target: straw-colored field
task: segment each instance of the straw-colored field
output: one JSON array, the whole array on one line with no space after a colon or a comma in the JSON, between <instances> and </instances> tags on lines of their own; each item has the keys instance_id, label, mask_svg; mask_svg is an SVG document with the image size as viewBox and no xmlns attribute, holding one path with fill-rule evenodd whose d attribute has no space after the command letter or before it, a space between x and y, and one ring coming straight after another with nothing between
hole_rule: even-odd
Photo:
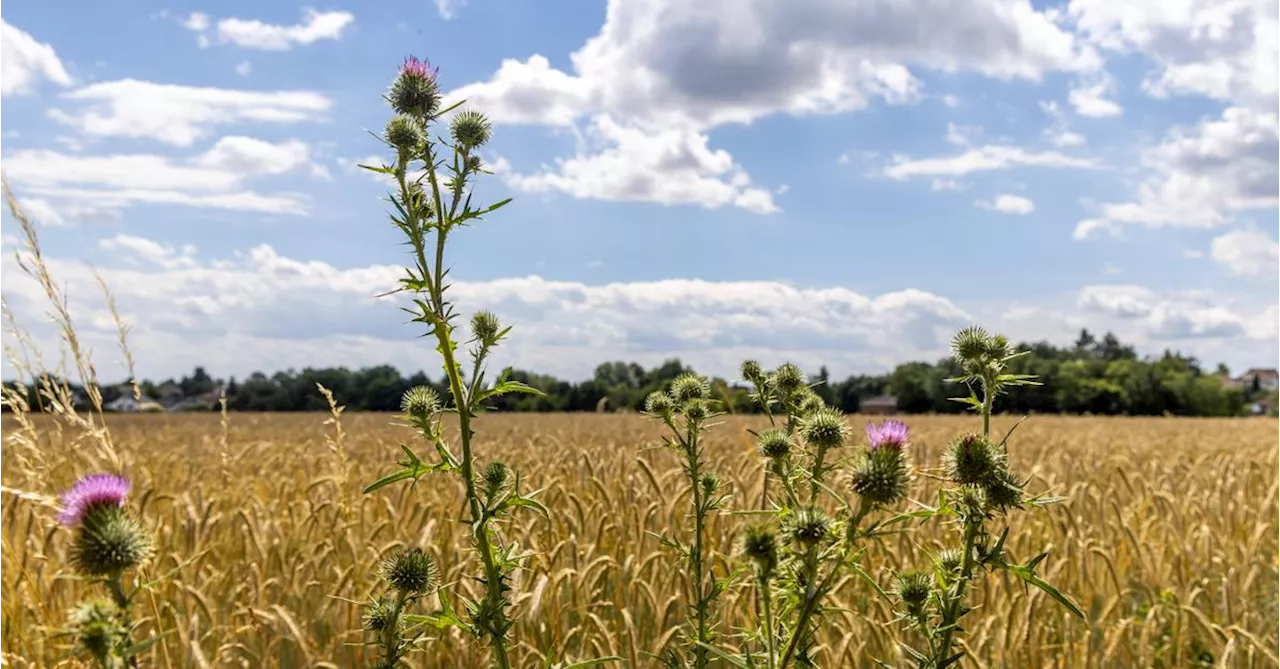
<instances>
[{"instance_id":1,"label":"straw-colored field","mask_svg":"<svg viewBox=\"0 0 1280 669\"><path fill-rule=\"evenodd\" d=\"M976 594L981 607L969 622L970 667L1274 667L1277 663L1277 421L1035 417L1017 431L1011 449L1015 471L1032 475L1031 491L1049 487L1070 498L1064 505L1017 515L1008 547L1015 559L1052 547L1041 573L1080 603L1090 621L1072 620L1047 597L1001 578L988 579ZM396 441L412 437L385 415L346 415L341 453L325 442L333 433L318 415L232 415L225 434L218 416L126 416L109 420L116 448L136 486L135 506L156 530L160 555L146 573L159 583L136 607L165 637L144 660L144 667L361 666L359 607L343 600L368 598L378 556L401 542L420 543L437 554L449 582L464 569L465 530L458 523L461 493L451 478L360 494L397 454ZM506 537L538 552L518 582L518 665L531 667L549 644L564 648L571 658L616 654L629 666L651 666L648 656L670 639L683 617L676 568L646 531L682 527L687 504L674 454L652 448L660 430L640 416L494 415L479 421L480 453L503 457L544 493L552 519L521 516ZM67 534L53 525L51 510L9 493L3 499L3 647L8 666L56 666L66 653L54 634L82 590L62 563ZM5 417L4 487L53 495L85 471L98 447L44 421L37 424L43 461L12 440L20 427ZM848 611L830 613L821 664L830 667L868 667L872 656L900 665L884 622L893 616L862 582L847 581L837 591ZM745 439L746 420L733 418L716 428L708 451L742 504L759 496L759 466ZM941 442L972 423L962 418L910 417L916 464L936 464ZM889 541L869 551L867 562L873 574L905 562L918 562L940 532L935 530ZM483 667L472 644L450 638L413 657L417 667ZM740 520L724 515L710 529L720 548L729 546ZM750 609L726 599L721 631L730 632ZM913 495L927 500L935 489L920 477Z\"/></svg>"}]
</instances>

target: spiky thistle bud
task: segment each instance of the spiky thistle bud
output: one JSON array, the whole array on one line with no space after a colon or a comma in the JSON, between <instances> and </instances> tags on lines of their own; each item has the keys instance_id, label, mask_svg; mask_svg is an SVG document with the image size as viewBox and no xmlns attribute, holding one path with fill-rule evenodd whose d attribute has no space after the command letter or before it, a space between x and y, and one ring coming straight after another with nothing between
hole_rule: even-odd
<instances>
[{"instance_id":1,"label":"spiky thistle bud","mask_svg":"<svg viewBox=\"0 0 1280 669\"><path fill-rule=\"evenodd\" d=\"M693 373L685 373L673 380L669 392L670 397L676 404L682 404L695 399L708 399L711 395L710 385L706 378Z\"/></svg>"},{"instance_id":2,"label":"spiky thistle bud","mask_svg":"<svg viewBox=\"0 0 1280 669\"><path fill-rule=\"evenodd\" d=\"M747 360L742 363L740 370L744 380L758 387L762 385L764 380L764 375L762 367L758 361L754 360Z\"/></svg>"},{"instance_id":3,"label":"spiky thistle bud","mask_svg":"<svg viewBox=\"0 0 1280 669\"><path fill-rule=\"evenodd\" d=\"M392 85L387 97L393 109L399 113L425 119L434 115L439 108L441 95L437 79L438 70L425 61L410 56L403 63L399 75Z\"/></svg>"},{"instance_id":4,"label":"spiky thistle bud","mask_svg":"<svg viewBox=\"0 0 1280 669\"><path fill-rule=\"evenodd\" d=\"M506 484L509 478L510 471L506 464L500 461L494 461L488 465L482 473L482 477L485 483L486 489L490 497L496 495Z\"/></svg>"},{"instance_id":5,"label":"spiky thistle bud","mask_svg":"<svg viewBox=\"0 0 1280 669\"><path fill-rule=\"evenodd\" d=\"M500 321L496 315L489 311L480 311L473 315L471 321L471 328L474 338L486 345L490 345L495 344L500 333L501 327Z\"/></svg>"},{"instance_id":6,"label":"spiky thistle bud","mask_svg":"<svg viewBox=\"0 0 1280 669\"><path fill-rule=\"evenodd\" d=\"M989 508L1003 512L1011 508L1019 508L1023 501L1023 484L1006 468L1002 467L995 476L991 477L983 487L986 495Z\"/></svg>"},{"instance_id":7,"label":"spiky thistle bud","mask_svg":"<svg viewBox=\"0 0 1280 669\"><path fill-rule=\"evenodd\" d=\"M801 550L806 550L826 542L834 536L834 522L819 508L801 508L786 518L783 527L784 533L788 541Z\"/></svg>"},{"instance_id":8,"label":"spiky thistle bud","mask_svg":"<svg viewBox=\"0 0 1280 669\"><path fill-rule=\"evenodd\" d=\"M797 412L799 416L804 417L828 409L826 404L821 397L807 387L801 390L798 394L801 396L797 403Z\"/></svg>"},{"instance_id":9,"label":"spiky thistle bud","mask_svg":"<svg viewBox=\"0 0 1280 669\"><path fill-rule=\"evenodd\" d=\"M758 440L758 446L761 454L765 457L774 460L783 458L790 454L792 447L792 441L784 429L774 428L760 433Z\"/></svg>"},{"instance_id":10,"label":"spiky thistle bud","mask_svg":"<svg viewBox=\"0 0 1280 669\"><path fill-rule=\"evenodd\" d=\"M476 173L482 171L485 166L485 164L481 157L477 155L470 155L466 157L465 170L469 173Z\"/></svg>"},{"instance_id":11,"label":"spiky thistle bud","mask_svg":"<svg viewBox=\"0 0 1280 669\"><path fill-rule=\"evenodd\" d=\"M963 549L956 547L948 547L940 551L934 559L939 569L944 573L949 575L953 575L961 568L963 559Z\"/></svg>"},{"instance_id":12,"label":"spiky thistle bud","mask_svg":"<svg viewBox=\"0 0 1280 669\"><path fill-rule=\"evenodd\" d=\"M402 593L411 595L424 593L433 586L436 574L434 559L420 548L415 547L399 551L388 558L382 564L381 575L394 589Z\"/></svg>"},{"instance_id":13,"label":"spiky thistle bud","mask_svg":"<svg viewBox=\"0 0 1280 669\"><path fill-rule=\"evenodd\" d=\"M905 605L907 609L912 615L917 616L922 614L933 587L933 575L928 572L905 572L897 575L894 586L894 592Z\"/></svg>"},{"instance_id":14,"label":"spiky thistle bud","mask_svg":"<svg viewBox=\"0 0 1280 669\"><path fill-rule=\"evenodd\" d=\"M988 517L988 502L985 490L981 487L970 485L964 485L957 490L953 506L966 522Z\"/></svg>"},{"instance_id":15,"label":"spiky thistle bud","mask_svg":"<svg viewBox=\"0 0 1280 669\"><path fill-rule=\"evenodd\" d=\"M425 134L419 122L411 117L402 114L395 116L387 122L385 133L385 137L388 142L397 149L408 154L412 154L422 147L425 140Z\"/></svg>"},{"instance_id":16,"label":"spiky thistle bud","mask_svg":"<svg viewBox=\"0 0 1280 669\"><path fill-rule=\"evenodd\" d=\"M701 421L710 417L713 412L709 401L702 399L691 399L685 403L682 410L685 416L692 421Z\"/></svg>"},{"instance_id":17,"label":"spiky thistle bud","mask_svg":"<svg viewBox=\"0 0 1280 669\"><path fill-rule=\"evenodd\" d=\"M957 362L965 363L979 360L988 353L990 344L990 334L983 328L979 326L968 326L958 331L954 336L951 343L952 353Z\"/></svg>"},{"instance_id":18,"label":"spiky thistle bud","mask_svg":"<svg viewBox=\"0 0 1280 669\"><path fill-rule=\"evenodd\" d=\"M854 466L851 474L850 485L852 490L867 502L877 506L887 506L906 498L910 481L909 470L904 453L899 450L883 448L862 453Z\"/></svg>"},{"instance_id":19,"label":"spiky thistle bud","mask_svg":"<svg viewBox=\"0 0 1280 669\"><path fill-rule=\"evenodd\" d=\"M401 404L401 412L409 417L418 421L425 421L429 419L439 410L441 405L439 396L434 389L427 386L416 386L406 391L402 397Z\"/></svg>"},{"instance_id":20,"label":"spiky thistle bud","mask_svg":"<svg viewBox=\"0 0 1280 669\"><path fill-rule=\"evenodd\" d=\"M365 610L362 622L365 629L371 632L379 633L384 632L394 627L400 626L401 622L396 613L396 606L394 600L389 597L382 597L372 600Z\"/></svg>"},{"instance_id":21,"label":"spiky thistle bud","mask_svg":"<svg viewBox=\"0 0 1280 669\"><path fill-rule=\"evenodd\" d=\"M704 473L700 479L700 483L704 496L710 496L716 491L720 484L719 479L714 473Z\"/></svg>"},{"instance_id":22,"label":"spiky thistle bud","mask_svg":"<svg viewBox=\"0 0 1280 669\"><path fill-rule=\"evenodd\" d=\"M482 113L472 110L463 110L456 114L451 123L451 133L456 143L468 150L477 148L487 143L491 136L492 124Z\"/></svg>"},{"instance_id":23,"label":"spiky thistle bud","mask_svg":"<svg viewBox=\"0 0 1280 669\"><path fill-rule=\"evenodd\" d=\"M753 562L758 577L767 580L774 572L778 564L778 553L777 536L774 530L766 526L754 525L747 528L743 537L742 554Z\"/></svg>"},{"instance_id":24,"label":"spiky thistle bud","mask_svg":"<svg viewBox=\"0 0 1280 669\"><path fill-rule=\"evenodd\" d=\"M1004 467L1005 457L987 439L975 434L964 434L949 443L944 454L944 464L949 478L956 483L971 485L986 485L997 477Z\"/></svg>"},{"instance_id":25,"label":"spiky thistle bud","mask_svg":"<svg viewBox=\"0 0 1280 669\"><path fill-rule=\"evenodd\" d=\"M1009 356L1011 352L1011 348L1008 340L1006 336L1001 334L997 334L988 338L985 354L994 360L1002 360Z\"/></svg>"},{"instance_id":26,"label":"spiky thistle bud","mask_svg":"<svg viewBox=\"0 0 1280 669\"><path fill-rule=\"evenodd\" d=\"M839 447L843 444L848 430L841 413L834 409L824 407L800 419L800 433L806 443L814 447L822 449L834 449Z\"/></svg>"},{"instance_id":27,"label":"spiky thistle bud","mask_svg":"<svg viewBox=\"0 0 1280 669\"><path fill-rule=\"evenodd\" d=\"M70 631L80 649L97 659L101 666L111 666L112 654L113 650L124 637L125 632L120 623L119 610L112 602L99 599L91 599L81 603L70 612Z\"/></svg>"},{"instance_id":28,"label":"spiky thistle bud","mask_svg":"<svg viewBox=\"0 0 1280 669\"><path fill-rule=\"evenodd\" d=\"M84 517L73 540L69 557L71 563L77 571L86 576L108 577L117 575L142 563L150 554L151 540L141 525L121 508L116 506L97 505L90 508Z\"/></svg>"},{"instance_id":29,"label":"spiky thistle bud","mask_svg":"<svg viewBox=\"0 0 1280 669\"><path fill-rule=\"evenodd\" d=\"M655 391L648 395L645 402L645 412L652 415L660 417L670 416L673 409L673 404L670 397L665 393Z\"/></svg>"},{"instance_id":30,"label":"spiky thistle bud","mask_svg":"<svg viewBox=\"0 0 1280 669\"><path fill-rule=\"evenodd\" d=\"M798 392L805 384L805 377L799 367L791 363L784 363L771 374L768 380L771 386L776 388L785 395L790 396Z\"/></svg>"}]
</instances>

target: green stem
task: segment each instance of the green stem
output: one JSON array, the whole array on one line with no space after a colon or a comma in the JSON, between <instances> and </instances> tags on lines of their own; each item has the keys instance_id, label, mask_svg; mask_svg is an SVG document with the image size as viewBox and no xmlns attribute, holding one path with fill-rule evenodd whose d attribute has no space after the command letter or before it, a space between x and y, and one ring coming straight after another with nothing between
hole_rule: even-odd
<instances>
[{"instance_id":1,"label":"green stem","mask_svg":"<svg viewBox=\"0 0 1280 669\"><path fill-rule=\"evenodd\" d=\"M809 620L816 608L820 595L820 586L815 581L817 566L817 547L810 548L805 558L805 567L809 577L804 600L796 625L792 632L778 665L779 669L785 669L794 657L801 639L805 635Z\"/></svg>"},{"instance_id":2,"label":"green stem","mask_svg":"<svg viewBox=\"0 0 1280 669\"><path fill-rule=\"evenodd\" d=\"M121 623L124 630L124 637L119 646L125 648L132 646L132 630L131 618L129 614L129 598L124 591L121 573L115 573L106 580L106 585L121 616ZM129 667L138 667L137 655L128 657Z\"/></svg>"},{"instance_id":3,"label":"green stem","mask_svg":"<svg viewBox=\"0 0 1280 669\"><path fill-rule=\"evenodd\" d=\"M763 603L763 624L765 632L767 655L767 669L774 669L776 660L776 646L771 602L772 598L768 578L762 576L759 580L758 592Z\"/></svg>"},{"instance_id":4,"label":"green stem","mask_svg":"<svg viewBox=\"0 0 1280 669\"><path fill-rule=\"evenodd\" d=\"M941 623L944 629L942 638L933 656L933 667L949 657L953 640L953 634L960 616L960 611L969 581L971 580L974 564L972 557L980 523L966 518L964 537L964 555L959 576L952 595L943 610Z\"/></svg>"},{"instance_id":5,"label":"green stem","mask_svg":"<svg viewBox=\"0 0 1280 669\"><path fill-rule=\"evenodd\" d=\"M393 609L392 622L383 633L384 654L384 666L388 669L394 669L399 659L399 620L402 613L406 597L405 593L398 593L396 603Z\"/></svg>"},{"instance_id":6,"label":"green stem","mask_svg":"<svg viewBox=\"0 0 1280 669\"><path fill-rule=\"evenodd\" d=\"M688 428L686 441L691 482L695 525L694 532L694 543L691 553L692 569L695 581L697 639L698 643L694 650L694 666L698 669L706 667L708 659L706 647L702 646L710 641L707 631L704 562L703 558L704 508L700 479L700 461L698 451L698 434L696 426L691 424Z\"/></svg>"},{"instance_id":7,"label":"green stem","mask_svg":"<svg viewBox=\"0 0 1280 669\"><path fill-rule=\"evenodd\" d=\"M810 508L815 507L820 485L820 479L821 478L827 448L823 447L819 447L816 452L811 474L811 485L809 503Z\"/></svg>"}]
</instances>

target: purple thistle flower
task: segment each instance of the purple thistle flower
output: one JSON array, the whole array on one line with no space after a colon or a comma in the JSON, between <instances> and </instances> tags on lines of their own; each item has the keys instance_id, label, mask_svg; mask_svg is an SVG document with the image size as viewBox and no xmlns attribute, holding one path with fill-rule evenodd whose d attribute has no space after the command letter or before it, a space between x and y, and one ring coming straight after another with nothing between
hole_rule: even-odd
<instances>
[{"instance_id":1,"label":"purple thistle flower","mask_svg":"<svg viewBox=\"0 0 1280 669\"><path fill-rule=\"evenodd\" d=\"M77 526L92 508L98 506L122 506L131 488L130 480L114 474L99 473L84 476L71 487L62 497L63 508L58 517L59 522L69 527Z\"/></svg>"},{"instance_id":2,"label":"purple thistle flower","mask_svg":"<svg viewBox=\"0 0 1280 669\"><path fill-rule=\"evenodd\" d=\"M400 75L415 76L433 80L437 77L438 67L433 67L425 60L421 60L414 56L410 55L404 61L400 69Z\"/></svg>"},{"instance_id":3,"label":"purple thistle flower","mask_svg":"<svg viewBox=\"0 0 1280 669\"><path fill-rule=\"evenodd\" d=\"M902 421L892 420L886 420L878 426L869 421L866 427L866 434L871 446L871 450L874 451L882 447L900 450L906 445L909 437L909 429Z\"/></svg>"}]
</instances>

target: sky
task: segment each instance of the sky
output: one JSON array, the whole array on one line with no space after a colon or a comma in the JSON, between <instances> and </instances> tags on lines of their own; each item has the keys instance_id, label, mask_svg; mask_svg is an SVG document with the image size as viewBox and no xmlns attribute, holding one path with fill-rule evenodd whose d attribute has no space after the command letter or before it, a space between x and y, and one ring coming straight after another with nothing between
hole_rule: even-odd
<instances>
[{"instance_id":1,"label":"sky","mask_svg":"<svg viewBox=\"0 0 1280 669\"><path fill-rule=\"evenodd\" d=\"M439 374L436 353L387 297L408 257L387 215L386 182L355 165L391 159L377 137L391 114L381 97L410 53L437 64L446 99L486 113L496 128L482 155L493 172L475 189L478 202L514 197L513 204L450 238L453 296L463 314L487 308L516 328L495 362L581 380L603 361L681 359L703 371L733 378L742 359L827 366L835 376L886 371L900 362L941 358L952 331L974 321L1018 339L1071 343L1081 328L1114 332L1146 355L1174 349L1235 370L1278 364L1278 8L1274 0L1074 0L1054 4L1013 0L446 0L311 6L271 1L180 4L167 0L88 3L69 13L46 1L13 0L3 8L0 167L38 231L44 256L102 379L127 376L117 329L94 272L113 292L140 378L179 376L201 364L218 377L313 366L387 365ZM22 231L7 211L0 220L4 300L53 368L60 346L41 287L21 270Z\"/></svg>"}]
</instances>

